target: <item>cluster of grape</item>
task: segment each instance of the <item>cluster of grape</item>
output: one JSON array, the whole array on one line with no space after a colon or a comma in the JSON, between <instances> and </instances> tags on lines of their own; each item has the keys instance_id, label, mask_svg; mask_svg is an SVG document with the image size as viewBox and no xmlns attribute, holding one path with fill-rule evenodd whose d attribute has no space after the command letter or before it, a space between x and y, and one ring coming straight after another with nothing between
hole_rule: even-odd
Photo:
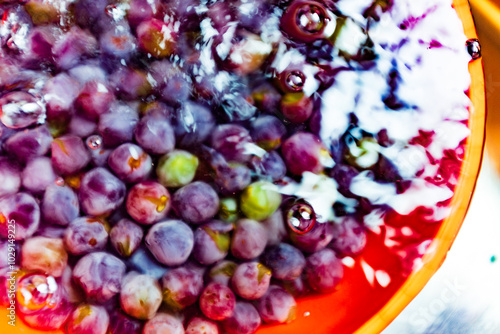
<instances>
[{"instance_id":1,"label":"cluster of grape","mask_svg":"<svg viewBox=\"0 0 500 334\"><path fill-rule=\"evenodd\" d=\"M373 139L357 139L354 150L340 149L344 163L332 169L323 162L332 154L318 137L319 95L333 82L336 70L320 60L332 60L334 43L348 18L339 17L335 31L326 32L335 12L334 2L261 0L241 1L80 0L72 1L0 1L0 107L1 111L0 202L0 249L7 247L5 221L15 221L19 268L17 302L19 314L29 326L46 330L63 328L69 333L218 333L243 334L255 332L262 323L285 323L295 319L296 297L312 292L332 292L344 274L340 257L360 254L366 242L365 228L337 205L338 222L317 222L313 207L303 199L281 195L278 186L290 180L299 180L305 172L335 176L344 195L355 197L342 182L364 167L357 158L369 152ZM278 44L297 51L307 63L294 62L280 71L275 68L281 54ZM346 58L370 61L369 42L352 53L336 50ZM1 262L1 286L6 286L8 268ZM311 80L317 82L318 94L307 93ZM384 10L385 1L375 1L372 11ZM307 65L315 68L314 78L302 68ZM2 288L0 302L9 302Z\"/></svg>"}]
</instances>

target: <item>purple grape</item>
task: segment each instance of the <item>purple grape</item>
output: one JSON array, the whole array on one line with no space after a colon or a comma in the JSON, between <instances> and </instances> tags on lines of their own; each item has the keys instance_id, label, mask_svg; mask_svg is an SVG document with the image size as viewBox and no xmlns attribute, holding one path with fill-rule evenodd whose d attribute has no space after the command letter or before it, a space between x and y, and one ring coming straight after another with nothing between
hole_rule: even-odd
<instances>
[{"instance_id":1,"label":"purple grape","mask_svg":"<svg viewBox=\"0 0 500 334\"><path fill-rule=\"evenodd\" d=\"M251 304L247 302L241 301L237 301L235 305L234 311L232 316L222 321L222 326L227 334L250 334L255 333L261 324L261 319L259 314L255 307Z\"/></svg>"},{"instance_id":2,"label":"purple grape","mask_svg":"<svg viewBox=\"0 0 500 334\"><path fill-rule=\"evenodd\" d=\"M231 243L231 254L237 258L247 260L251 260L259 256L265 249L267 242L267 237L266 230L263 225L256 221L248 219L239 219L236 223L235 231L233 233Z\"/></svg>"},{"instance_id":3,"label":"purple grape","mask_svg":"<svg viewBox=\"0 0 500 334\"><path fill-rule=\"evenodd\" d=\"M136 111L127 105L115 105L111 107L110 112L100 116L98 126L98 131L102 138L105 145L109 147L114 147L127 142L131 142L133 138L134 130L138 121L138 116Z\"/></svg>"},{"instance_id":4,"label":"purple grape","mask_svg":"<svg viewBox=\"0 0 500 334\"><path fill-rule=\"evenodd\" d=\"M27 68L42 69L42 70L49 66L53 65L52 49L56 41L59 36L59 32L54 29L50 26L38 26L30 30L27 37L28 43L28 47L23 52L22 58L24 59L23 63ZM34 1L29 3L35 3Z\"/></svg>"},{"instance_id":5,"label":"purple grape","mask_svg":"<svg viewBox=\"0 0 500 334\"><path fill-rule=\"evenodd\" d=\"M83 86L86 82L92 81L105 82L107 75L104 69L97 64L91 62L78 65L68 70L69 75L79 82Z\"/></svg>"},{"instance_id":6,"label":"purple grape","mask_svg":"<svg viewBox=\"0 0 500 334\"><path fill-rule=\"evenodd\" d=\"M267 115L265 116L261 116L254 120L251 125L252 129L251 136L254 142L259 146L268 151L276 149L281 146L282 139L286 133L286 128L282 122L277 118L273 116Z\"/></svg>"},{"instance_id":7,"label":"purple grape","mask_svg":"<svg viewBox=\"0 0 500 334\"><path fill-rule=\"evenodd\" d=\"M75 107L81 115L91 120L97 120L103 114L107 113L115 99L114 95L111 89L107 86L105 82L94 80L85 83L80 93L75 101Z\"/></svg>"},{"instance_id":8,"label":"purple grape","mask_svg":"<svg viewBox=\"0 0 500 334\"><path fill-rule=\"evenodd\" d=\"M322 293L333 292L343 276L343 266L341 260L337 258L334 251L328 248L319 251L311 255L307 258L307 262L305 270L305 277L309 287L315 291Z\"/></svg>"},{"instance_id":9,"label":"purple grape","mask_svg":"<svg viewBox=\"0 0 500 334\"><path fill-rule=\"evenodd\" d=\"M141 322L126 315L122 311L118 310L110 312L110 321L108 330L109 334L121 334L125 333L130 334L142 334L142 324Z\"/></svg>"},{"instance_id":10,"label":"purple grape","mask_svg":"<svg viewBox=\"0 0 500 334\"><path fill-rule=\"evenodd\" d=\"M105 215L110 213L122 204L125 196L126 189L124 184L107 170L100 167L98 167L91 170L84 175L81 181L79 192L79 197L81 208L86 214L96 216Z\"/></svg>"},{"instance_id":11,"label":"purple grape","mask_svg":"<svg viewBox=\"0 0 500 334\"><path fill-rule=\"evenodd\" d=\"M146 97L150 94L152 89L147 77L145 73L141 70L135 69L128 67L121 67L111 75L110 80L111 84L114 89L115 94L119 97L124 100L133 100L138 99L142 97Z\"/></svg>"},{"instance_id":12,"label":"purple grape","mask_svg":"<svg viewBox=\"0 0 500 334\"><path fill-rule=\"evenodd\" d=\"M104 303L120 292L121 285L126 269L125 264L118 258L110 254L103 252L94 252L84 256L75 264L73 271L73 278L78 285L82 288L85 294L88 299L100 303Z\"/></svg>"},{"instance_id":13,"label":"purple grape","mask_svg":"<svg viewBox=\"0 0 500 334\"><path fill-rule=\"evenodd\" d=\"M321 157L327 155L327 151L319 138L311 133L301 132L296 133L285 141L282 146L282 154L287 167L290 172L296 175L302 175L302 173L308 171L308 172L319 173L323 171L324 167L321 161Z\"/></svg>"},{"instance_id":14,"label":"purple grape","mask_svg":"<svg viewBox=\"0 0 500 334\"><path fill-rule=\"evenodd\" d=\"M69 302L63 288L61 290L59 284L52 276L48 276L41 274L28 274L20 278L17 288L16 301L16 305L23 321L31 327L40 330L56 330L61 328L68 318L74 307Z\"/></svg>"},{"instance_id":15,"label":"purple grape","mask_svg":"<svg viewBox=\"0 0 500 334\"><path fill-rule=\"evenodd\" d=\"M150 225L162 219L166 216L170 209L171 204L170 195L167 189L157 182L151 181L144 181L134 185L130 190L127 197L126 206L128 214L137 222L146 225Z\"/></svg>"},{"instance_id":16,"label":"purple grape","mask_svg":"<svg viewBox=\"0 0 500 334\"><path fill-rule=\"evenodd\" d=\"M199 305L202 312L208 319L219 321L230 317L233 313L235 307L236 301L235 295L228 286L217 283L209 283L205 288L200 296Z\"/></svg>"},{"instance_id":17,"label":"purple grape","mask_svg":"<svg viewBox=\"0 0 500 334\"><path fill-rule=\"evenodd\" d=\"M104 147L102 137L98 135L92 135L86 139L87 148L90 154L92 164L97 167L106 167L108 164L108 160L110 153L111 155L112 150Z\"/></svg>"},{"instance_id":18,"label":"purple grape","mask_svg":"<svg viewBox=\"0 0 500 334\"><path fill-rule=\"evenodd\" d=\"M154 17L159 11L162 3L158 0L130 0L130 7L128 13L127 18L131 26L134 27L138 26L142 22L148 20Z\"/></svg>"},{"instance_id":19,"label":"purple grape","mask_svg":"<svg viewBox=\"0 0 500 334\"><path fill-rule=\"evenodd\" d=\"M256 306L261 318L264 322L269 324L288 323L292 321L296 318L296 311L297 305L295 299L287 291L280 287L275 285L271 285L266 293L258 302Z\"/></svg>"},{"instance_id":20,"label":"purple grape","mask_svg":"<svg viewBox=\"0 0 500 334\"><path fill-rule=\"evenodd\" d=\"M282 243L267 250L266 251L263 257L263 263L271 269L274 278L284 280L293 280L300 277L306 263L304 255L296 248L286 243Z\"/></svg>"},{"instance_id":21,"label":"purple grape","mask_svg":"<svg viewBox=\"0 0 500 334\"><path fill-rule=\"evenodd\" d=\"M232 277L237 266L235 262L227 260L222 260L214 265L208 272L208 278L210 282L218 283L229 286Z\"/></svg>"},{"instance_id":22,"label":"purple grape","mask_svg":"<svg viewBox=\"0 0 500 334\"><path fill-rule=\"evenodd\" d=\"M79 94L80 90L80 86L77 81L65 73L60 73L49 79L45 84L43 88L44 98L46 102L47 116L47 120L52 123L61 124L68 122L71 117L73 112L71 108L75 99Z\"/></svg>"},{"instance_id":23,"label":"purple grape","mask_svg":"<svg viewBox=\"0 0 500 334\"><path fill-rule=\"evenodd\" d=\"M188 99L191 92L191 80L189 76L171 63L170 61L158 61L151 64L151 75L153 78L156 85L156 90L161 98L170 104L176 106L181 104Z\"/></svg>"},{"instance_id":24,"label":"purple grape","mask_svg":"<svg viewBox=\"0 0 500 334\"><path fill-rule=\"evenodd\" d=\"M261 110L265 112L272 113L277 113L279 109L281 101L282 96L280 93L273 85L266 81L257 85L252 89L252 96L256 106Z\"/></svg>"},{"instance_id":25,"label":"purple grape","mask_svg":"<svg viewBox=\"0 0 500 334\"><path fill-rule=\"evenodd\" d=\"M57 172L63 175L69 175L80 171L87 166L90 160L89 154L81 138L73 135L66 135L57 138L52 141L51 148L51 157L54 168Z\"/></svg>"},{"instance_id":26,"label":"purple grape","mask_svg":"<svg viewBox=\"0 0 500 334\"><path fill-rule=\"evenodd\" d=\"M53 53L56 60L56 63L61 69L66 70L76 66L83 58L95 54L97 50L97 41L90 33L75 26L73 26L70 30L63 35L55 44L53 49Z\"/></svg>"},{"instance_id":27,"label":"purple grape","mask_svg":"<svg viewBox=\"0 0 500 334\"><path fill-rule=\"evenodd\" d=\"M270 151L265 154L261 157L257 156L253 156L251 159L250 164L254 172L258 174L262 178L267 178L274 182L282 180L285 177L287 170L285 163L279 154L275 151Z\"/></svg>"},{"instance_id":28,"label":"purple grape","mask_svg":"<svg viewBox=\"0 0 500 334\"><path fill-rule=\"evenodd\" d=\"M111 229L109 234L111 243L117 252L123 257L128 257L137 250L141 243L144 233L141 227L140 227L129 219L123 218Z\"/></svg>"},{"instance_id":29,"label":"purple grape","mask_svg":"<svg viewBox=\"0 0 500 334\"><path fill-rule=\"evenodd\" d=\"M102 33L99 39L99 42L101 53L113 59L125 59L127 62L136 51L137 47L137 42L135 37L131 34L130 30L122 25L123 29L111 29Z\"/></svg>"},{"instance_id":30,"label":"purple grape","mask_svg":"<svg viewBox=\"0 0 500 334\"><path fill-rule=\"evenodd\" d=\"M63 184L61 185L56 182L48 186L45 191L41 205L43 220L47 223L55 224L65 226L78 217L79 213L79 204L77 195L71 188Z\"/></svg>"},{"instance_id":31,"label":"purple grape","mask_svg":"<svg viewBox=\"0 0 500 334\"><path fill-rule=\"evenodd\" d=\"M283 241L288 235L283 217L282 210L277 210L272 215L261 222L261 224L265 227L268 241L267 242L267 246L273 246L277 245Z\"/></svg>"},{"instance_id":32,"label":"purple grape","mask_svg":"<svg viewBox=\"0 0 500 334\"><path fill-rule=\"evenodd\" d=\"M142 180L146 178L152 169L152 158L146 153L145 153L141 147L130 143L126 143L119 146L110 153L108 160L108 164L112 171L123 181L129 183L134 183Z\"/></svg>"},{"instance_id":33,"label":"purple grape","mask_svg":"<svg viewBox=\"0 0 500 334\"><path fill-rule=\"evenodd\" d=\"M22 258L21 263L23 268L29 270L39 271L47 275L57 277L61 277L67 265L68 255L64 247L63 240L59 238L49 238L38 236L30 238L24 242L21 252Z\"/></svg>"},{"instance_id":34,"label":"purple grape","mask_svg":"<svg viewBox=\"0 0 500 334\"><path fill-rule=\"evenodd\" d=\"M7 238L9 234L14 234L15 240L23 240L28 238L34 234L37 230L40 222L40 210L36 200L29 194L20 192L15 194L10 195L0 198L0 234L3 238ZM13 230L13 225L15 229L15 233Z\"/></svg>"},{"instance_id":35,"label":"purple grape","mask_svg":"<svg viewBox=\"0 0 500 334\"><path fill-rule=\"evenodd\" d=\"M206 183L200 181L196 181L185 186L176 191L173 197L173 207L177 214L185 220L194 224L198 224L212 218L217 214L219 207L219 199L217 193Z\"/></svg>"},{"instance_id":36,"label":"purple grape","mask_svg":"<svg viewBox=\"0 0 500 334\"><path fill-rule=\"evenodd\" d=\"M166 272L167 268L163 265L156 261L156 260L147 249L145 246L141 245L131 256L128 261L127 264L130 269L138 272L142 274L145 274L159 280Z\"/></svg>"},{"instance_id":37,"label":"purple grape","mask_svg":"<svg viewBox=\"0 0 500 334\"><path fill-rule=\"evenodd\" d=\"M52 167L51 163L51 159L46 157L40 157L32 159L28 162L22 173L22 183L23 187L33 193L38 194L43 193L46 188L53 183L54 183L57 177Z\"/></svg>"},{"instance_id":38,"label":"purple grape","mask_svg":"<svg viewBox=\"0 0 500 334\"><path fill-rule=\"evenodd\" d=\"M92 27L98 25L98 20L102 17L105 12L105 9L108 3L108 0L79 0L75 2L74 9L76 22L83 27Z\"/></svg>"},{"instance_id":39,"label":"purple grape","mask_svg":"<svg viewBox=\"0 0 500 334\"><path fill-rule=\"evenodd\" d=\"M90 135L96 132L97 126L95 122L77 114L70 119L68 126L68 133L75 135L82 138Z\"/></svg>"},{"instance_id":40,"label":"purple grape","mask_svg":"<svg viewBox=\"0 0 500 334\"><path fill-rule=\"evenodd\" d=\"M188 306L192 305L196 302L204 287L202 274L187 267L178 267L167 272L161 279L163 298L164 303L172 310L181 310Z\"/></svg>"},{"instance_id":41,"label":"purple grape","mask_svg":"<svg viewBox=\"0 0 500 334\"><path fill-rule=\"evenodd\" d=\"M185 262L191 253L194 243L193 233L189 226L181 221L177 220L168 220L154 224L147 234L145 239L146 245L153 255L159 262L168 266L176 266Z\"/></svg>"},{"instance_id":42,"label":"purple grape","mask_svg":"<svg viewBox=\"0 0 500 334\"><path fill-rule=\"evenodd\" d=\"M0 97L0 121L7 127L17 129L22 129L35 124L43 122L44 117L45 115L43 106L36 97L28 93L20 91L14 91L6 94Z\"/></svg>"},{"instance_id":43,"label":"purple grape","mask_svg":"<svg viewBox=\"0 0 500 334\"><path fill-rule=\"evenodd\" d=\"M177 143L181 148L193 147L205 141L212 134L215 124L215 120L213 115L209 109L199 104L187 101L177 110L176 117L176 122L174 128Z\"/></svg>"},{"instance_id":44,"label":"purple grape","mask_svg":"<svg viewBox=\"0 0 500 334\"><path fill-rule=\"evenodd\" d=\"M303 277L302 276L292 280L287 280L279 281L278 284L293 296L297 298L297 297L301 297L306 295L306 294L310 292L310 290L305 282Z\"/></svg>"},{"instance_id":45,"label":"purple grape","mask_svg":"<svg viewBox=\"0 0 500 334\"><path fill-rule=\"evenodd\" d=\"M172 24L169 24L154 18L141 22L136 29L137 39L140 47L144 52L150 54L154 57L161 58L169 57L175 50L176 46L177 34Z\"/></svg>"},{"instance_id":46,"label":"purple grape","mask_svg":"<svg viewBox=\"0 0 500 334\"><path fill-rule=\"evenodd\" d=\"M165 117L154 115L147 115L139 121L135 130L135 139L138 144L149 153L156 154L165 154L173 150L175 146L175 137L173 129L169 122Z\"/></svg>"},{"instance_id":47,"label":"purple grape","mask_svg":"<svg viewBox=\"0 0 500 334\"><path fill-rule=\"evenodd\" d=\"M18 192L21 185L21 175L19 167L13 162L9 160L9 158L1 156L0 159L0 197L7 195L14 194Z\"/></svg>"},{"instance_id":48,"label":"purple grape","mask_svg":"<svg viewBox=\"0 0 500 334\"><path fill-rule=\"evenodd\" d=\"M165 313L159 313L145 323L143 331L143 334L159 334L163 333L174 334L183 334L185 333L182 322L179 318L173 315Z\"/></svg>"},{"instance_id":49,"label":"purple grape","mask_svg":"<svg viewBox=\"0 0 500 334\"><path fill-rule=\"evenodd\" d=\"M305 252L310 253L316 252L324 248L332 241L334 233L333 223L329 222L319 223L314 224L312 228L308 232L304 233L298 233L291 231L290 234L290 238L292 242L296 247Z\"/></svg>"},{"instance_id":50,"label":"purple grape","mask_svg":"<svg viewBox=\"0 0 500 334\"><path fill-rule=\"evenodd\" d=\"M210 265L225 258L228 254L230 243L230 237L229 232L233 229L233 225L217 221L212 221L196 229L194 233L194 242L193 257L201 264L206 265Z\"/></svg>"},{"instance_id":51,"label":"purple grape","mask_svg":"<svg viewBox=\"0 0 500 334\"><path fill-rule=\"evenodd\" d=\"M49 150L53 138L52 137L47 127L42 125L38 127L19 132L18 132L7 139L4 145L5 150L18 161L21 163L25 163L35 157L45 155Z\"/></svg>"},{"instance_id":52,"label":"purple grape","mask_svg":"<svg viewBox=\"0 0 500 334\"><path fill-rule=\"evenodd\" d=\"M80 304L73 312L69 318L66 327L66 334L106 334L110 321L109 316L106 310L103 306L88 304Z\"/></svg>"},{"instance_id":53,"label":"purple grape","mask_svg":"<svg viewBox=\"0 0 500 334\"><path fill-rule=\"evenodd\" d=\"M246 262L238 265L231 279L231 285L234 292L242 298L249 300L255 300L260 298L265 294L269 287L271 278L271 270L258 262L254 261L252 262Z\"/></svg>"},{"instance_id":54,"label":"purple grape","mask_svg":"<svg viewBox=\"0 0 500 334\"><path fill-rule=\"evenodd\" d=\"M138 274L134 272L129 272L123 280L120 295L120 304L124 312L133 317L142 320L150 319L154 317L162 301L162 295L160 287L157 280L147 275Z\"/></svg>"},{"instance_id":55,"label":"purple grape","mask_svg":"<svg viewBox=\"0 0 500 334\"><path fill-rule=\"evenodd\" d=\"M108 239L108 233L104 223L96 218L90 217L78 217L70 223L65 232L64 237L64 242L67 249L72 255L82 255L97 250L103 249L107 243Z\"/></svg>"},{"instance_id":56,"label":"purple grape","mask_svg":"<svg viewBox=\"0 0 500 334\"><path fill-rule=\"evenodd\" d=\"M217 323L203 317L192 317L187 324L185 332L187 334L219 334Z\"/></svg>"},{"instance_id":57,"label":"purple grape","mask_svg":"<svg viewBox=\"0 0 500 334\"><path fill-rule=\"evenodd\" d=\"M330 245L330 247L340 254L347 256L355 256L361 254L367 243L367 238L366 229L357 220L352 217L346 217L340 222L334 224L333 240Z\"/></svg>"},{"instance_id":58,"label":"purple grape","mask_svg":"<svg viewBox=\"0 0 500 334\"><path fill-rule=\"evenodd\" d=\"M241 162L243 163L249 160L251 156L247 151L246 145L252 143L252 140L248 131L244 127L233 124L224 124L216 127L212 134L211 141L211 146L220 153L229 161Z\"/></svg>"},{"instance_id":59,"label":"purple grape","mask_svg":"<svg viewBox=\"0 0 500 334\"><path fill-rule=\"evenodd\" d=\"M308 97L302 92L296 93L289 93L285 94L281 102L281 112L286 120L292 123L297 124L301 124L305 122L312 116L314 109L314 103L312 99Z\"/></svg>"},{"instance_id":60,"label":"purple grape","mask_svg":"<svg viewBox=\"0 0 500 334\"><path fill-rule=\"evenodd\" d=\"M216 173L216 177L215 182L220 189L223 194L234 194L242 190L248 186L251 182L251 174L250 169L243 165L233 164L226 164L228 165L217 168Z\"/></svg>"}]
</instances>

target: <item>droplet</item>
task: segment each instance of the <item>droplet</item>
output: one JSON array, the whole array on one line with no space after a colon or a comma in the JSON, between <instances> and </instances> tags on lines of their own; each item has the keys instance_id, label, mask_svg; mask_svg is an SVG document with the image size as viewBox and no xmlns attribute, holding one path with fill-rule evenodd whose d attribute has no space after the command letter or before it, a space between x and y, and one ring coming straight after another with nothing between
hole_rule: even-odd
<instances>
[{"instance_id":1,"label":"droplet","mask_svg":"<svg viewBox=\"0 0 500 334\"><path fill-rule=\"evenodd\" d=\"M93 150L99 149L102 145L102 137L98 135L93 135L89 137L88 137L86 142L87 142L88 147Z\"/></svg>"},{"instance_id":2,"label":"droplet","mask_svg":"<svg viewBox=\"0 0 500 334\"><path fill-rule=\"evenodd\" d=\"M56 177L55 184L59 186L63 186L65 183L64 179L62 177L58 177L57 179Z\"/></svg>"},{"instance_id":3,"label":"droplet","mask_svg":"<svg viewBox=\"0 0 500 334\"><path fill-rule=\"evenodd\" d=\"M306 78L304 74L302 72L298 71L291 71L286 75L285 82L286 87L291 90L297 92L302 90L305 83Z\"/></svg>"},{"instance_id":4,"label":"droplet","mask_svg":"<svg viewBox=\"0 0 500 334\"><path fill-rule=\"evenodd\" d=\"M475 38L473 38L466 41L466 45L468 53L469 53L473 60L477 59L481 57L481 46L479 40Z\"/></svg>"},{"instance_id":5,"label":"droplet","mask_svg":"<svg viewBox=\"0 0 500 334\"><path fill-rule=\"evenodd\" d=\"M311 230L316 222L316 215L313 208L310 204L303 200L298 200L292 204L286 213L287 223L291 230L297 233L305 233Z\"/></svg>"},{"instance_id":6,"label":"droplet","mask_svg":"<svg viewBox=\"0 0 500 334\"><path fill-rule=\"evenodd\" d=\"M312 34L321 32L325 26L326 17L326 13L324 9L317 5L309 3L306 3L297 10L296 22L298 27L303 31Z\"/></svg>"}]
</instances>

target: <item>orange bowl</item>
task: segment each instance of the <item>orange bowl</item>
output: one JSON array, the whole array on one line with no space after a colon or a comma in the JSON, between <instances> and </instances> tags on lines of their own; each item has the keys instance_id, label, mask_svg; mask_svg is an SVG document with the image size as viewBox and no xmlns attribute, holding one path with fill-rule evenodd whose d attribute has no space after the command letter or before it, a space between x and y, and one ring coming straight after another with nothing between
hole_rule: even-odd
<instances>
[{"instance_id":1,"label":"orange bowl","mask_svg":"<svg viewBox=\"0 0 500 334\"><path fill-rule=\"evenodd\" d=\"M380 333L410 302L421 290L441 265L459 230L466 214L474 189L482 158L485 121L485 98L482 59L472 61L469 65L472 80L469 94L473 103L469 125L471 133L464 146L464 157L459 179L451 204L451 213L442 223L433 225L426 233L433 239L426 249L419 269L405 274L398 257L385 246L383 238L375 233L370 233L367 248L360 259L352 268L346 268L345 276L334 294L311 296L298 301L297 320L287 325L267 326L260 329L257 334L312 333L316 334L369 333ZM36 334L46 333L61 334L63 331L48 331L42 332L29 328L17 317L15 328L8 324L7 310L3 307L0 311L0 333L13 333ZM468 0L454 0L454 6L463 24L467 38L477 38ZM390 279L385 286L378 284L370 284L366 278L363 266L368 263L387 273ZM418 219L418 214L404 219ZM397 216L392 223L398 224Z\"/></svg>"}]
</instances>

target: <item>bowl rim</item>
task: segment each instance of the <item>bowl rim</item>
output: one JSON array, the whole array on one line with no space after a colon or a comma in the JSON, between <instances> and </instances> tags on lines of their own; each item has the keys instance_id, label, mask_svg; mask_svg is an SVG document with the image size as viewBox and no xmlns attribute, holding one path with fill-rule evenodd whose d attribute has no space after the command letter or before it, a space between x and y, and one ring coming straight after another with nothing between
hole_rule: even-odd
<instances>
[{"instance_id":1,"label":"bowl rim","mask_svg":"<svg viewBox=\"0 0 500 334\"><path fill-rule=\"evenodd\" d=\"M383 307L357 330L354 334L373 334L382 332L403 310L418 294L442 265L458 233L467 213L474 192L482 161L485 139L486 103L485 99L484 76L482 58L469 62L469 71L471 75L471 83L469 91L469 96L472 102L469 126L471 133L465 145L465 154L459 180L450 206L452 211L449 216L445 219L428 249L433 250L422 257L423 267L412 273L400 288ZM478 38L468 0L453 0L453 5L462 23L467 39Z\"/></svg>"}]
</instances>

